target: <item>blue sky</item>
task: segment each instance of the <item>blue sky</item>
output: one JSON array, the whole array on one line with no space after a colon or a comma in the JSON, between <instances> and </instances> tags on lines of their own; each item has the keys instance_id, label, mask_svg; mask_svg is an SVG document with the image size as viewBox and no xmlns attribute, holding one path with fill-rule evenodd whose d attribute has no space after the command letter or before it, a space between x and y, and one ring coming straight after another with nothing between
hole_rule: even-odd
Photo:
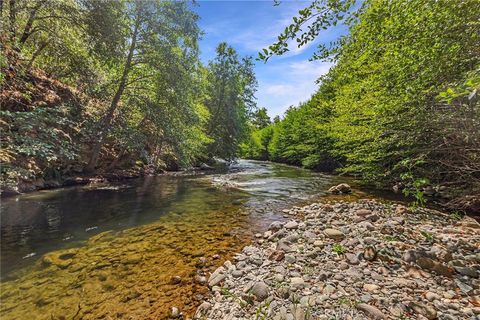
<instances>
[{"instance_id":1,"label":"blue sky","mask_svg":"<svg viewBox=\"0 0 480 320\"><path fill-rule=\"evenodd\" d=\"M275 7L273 0L257 1L213 1L198 1L198 5L192 9L200 15L199 25L204 32L200 45L202 61L206 62L215 57L215 48L218 43L224 41L235 48L241 56L250 55L255 57L261 49L273 43L284 28L291 23L292 17L311 2L307 1L282 1L281 5ZM255 71L259 84L257 95L259 107L267 107L270 116L281 115L291 105L297 105L301 102L307 100L317 87L315 81L321 75L326 73L331 65L320 61L310 62L309 59L319 43L328 43L345 32L345 28L341 26L327 30L313 43L299 49L295 45L290 48L291 52L283 56L271 58L266 64L260 61L256 62Z\"/></svg>"}]
</instances>

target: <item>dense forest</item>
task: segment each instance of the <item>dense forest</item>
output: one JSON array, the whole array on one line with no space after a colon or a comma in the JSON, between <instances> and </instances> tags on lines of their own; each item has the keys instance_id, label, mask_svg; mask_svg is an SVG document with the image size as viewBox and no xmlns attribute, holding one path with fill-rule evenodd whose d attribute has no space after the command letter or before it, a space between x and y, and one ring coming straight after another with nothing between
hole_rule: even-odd
<instances>
[{"instance_id":1,"label":"dense forest","mask_svg":"<svg viewBox=\"0 0 480 320\"><path fill-rule=\"evenodd\" d=\"M480 86L480 7L477 0L455 1L441 0L383 1L372 0L359 3L355 1L315 1L298 15L279 37L279 41L259 54L262 60L288 52L290 43L295 40L301 46L322 35L323 30L338 23L348 24L349 33L328 46L320 46L312 59L332 60L335 64L328 73L319 79L319 89L309 100L296 107L291 107L280 121L257 121L249 139L242 146L243 155L251 158L281 162L326 171L336 171L359 176L365 181L381 187L392 188L414 196L421 205L430 195L448 200L453 208L480 211L480 106L478 94ZM257 114L257 118L262 119L262 114Z\"/></svg>"},{"instance_id":2,"label":"dense forest","mask_svg":"<svg viewBox=\"0 0 480 320\"><path fill-rule=\"evenodd\" d=\"M235 50L226 43L218 44L216 57L205 66L200 62L198 44L201 32L197 24L198 17L186 1L154 1L40 0L1 0L0 5L1 29L1 93L0 97L2 136L1 142L2 186L4 191L25 191L42 187L55 187L67 178L77 175L111 173L123 170L121 174L151 173L188 167L219 157L230 160L236 156L239 144L246 135L248 117L255 108L256 81L251 57L239 57Z\"/></svg>"}]
</instances>

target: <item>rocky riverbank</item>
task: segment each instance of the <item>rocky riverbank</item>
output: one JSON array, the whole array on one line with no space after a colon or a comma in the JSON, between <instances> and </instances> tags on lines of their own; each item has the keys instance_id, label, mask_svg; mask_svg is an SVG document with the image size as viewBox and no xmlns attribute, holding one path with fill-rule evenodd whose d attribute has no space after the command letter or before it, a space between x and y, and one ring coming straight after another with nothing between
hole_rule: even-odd
<instances>
[{"instance_id":1,"label":"rocky riverbank","mask_svg":"<svg viewBox=\"0 0 480 320\"><path fill-rule=\"evenodd\" d=\"M211 298L200 305L194 317L200 319L273 319L277 320L336 319L480 319L480 224L471 218L445 214L429 209L409 209L402 205L377 203L371 199L355 202L316 203L301 208L297 207L283 211L290 219L287 223L273 222L265 233L256 235L256 243L246 247L231 260L227 261L209 276L208 283L212 293ZM178 310L173 310L172 316L180 317Z\"/></svg>"}]
</instances>

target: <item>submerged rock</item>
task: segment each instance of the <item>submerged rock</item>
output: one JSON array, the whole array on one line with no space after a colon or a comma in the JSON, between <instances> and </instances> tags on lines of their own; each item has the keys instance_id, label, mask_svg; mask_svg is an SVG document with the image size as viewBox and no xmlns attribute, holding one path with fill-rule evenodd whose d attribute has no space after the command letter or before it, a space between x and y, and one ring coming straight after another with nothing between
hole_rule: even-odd
<instances>
[{"instance_id":1,"label":"submerged rock","mask_svg":"<svg viewBox=\"0 0 480 320\"><path fill-rule=\"evenodd\" d=\"M180 284L182 282L182 278L179 276L173 276L172 278L171 276L170 283L175 285L177 284Z\"/></svg>"},{"instance_id":2,"label":"submerged rock","mask_svg":"<svg viewBox=\"0 0 480 320\"><path fill-rule=\"evenodd\" d=\"M69 267L73 262L72 258L74 258L78 251L78 249L70 249L66 250L53 252L47 254L42 257L42 262L43 266L47 267L52 265L57 267L61 269L65 269Z\"/></svg>"}]
</instances>

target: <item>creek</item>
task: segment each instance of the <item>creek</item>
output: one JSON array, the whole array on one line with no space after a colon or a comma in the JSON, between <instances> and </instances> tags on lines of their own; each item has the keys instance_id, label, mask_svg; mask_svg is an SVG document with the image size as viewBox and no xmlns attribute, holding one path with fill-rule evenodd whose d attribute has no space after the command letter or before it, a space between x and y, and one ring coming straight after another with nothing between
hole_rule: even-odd
<instances>
[{"instance_id":1,"label":"creek","mask_svg":"<svg viewBox=\"0 0 480 320\"><path fill-rule=\"evenodd\" d=\"M203 282L211 270L231 257L250 241L255 233L264 231L271 222L286 219L283 209L325 198L328 187L342 182L355 183L347 179L274 163L240 160L236 164L203 174L147 177L114 184L84 186L42 191L2 200L1 209L1 295L0 319L14 319L164 319L173 305L190 315L208 291ZM352 199L372 196L355 188Z\"/></svg>"}]
</instances>

